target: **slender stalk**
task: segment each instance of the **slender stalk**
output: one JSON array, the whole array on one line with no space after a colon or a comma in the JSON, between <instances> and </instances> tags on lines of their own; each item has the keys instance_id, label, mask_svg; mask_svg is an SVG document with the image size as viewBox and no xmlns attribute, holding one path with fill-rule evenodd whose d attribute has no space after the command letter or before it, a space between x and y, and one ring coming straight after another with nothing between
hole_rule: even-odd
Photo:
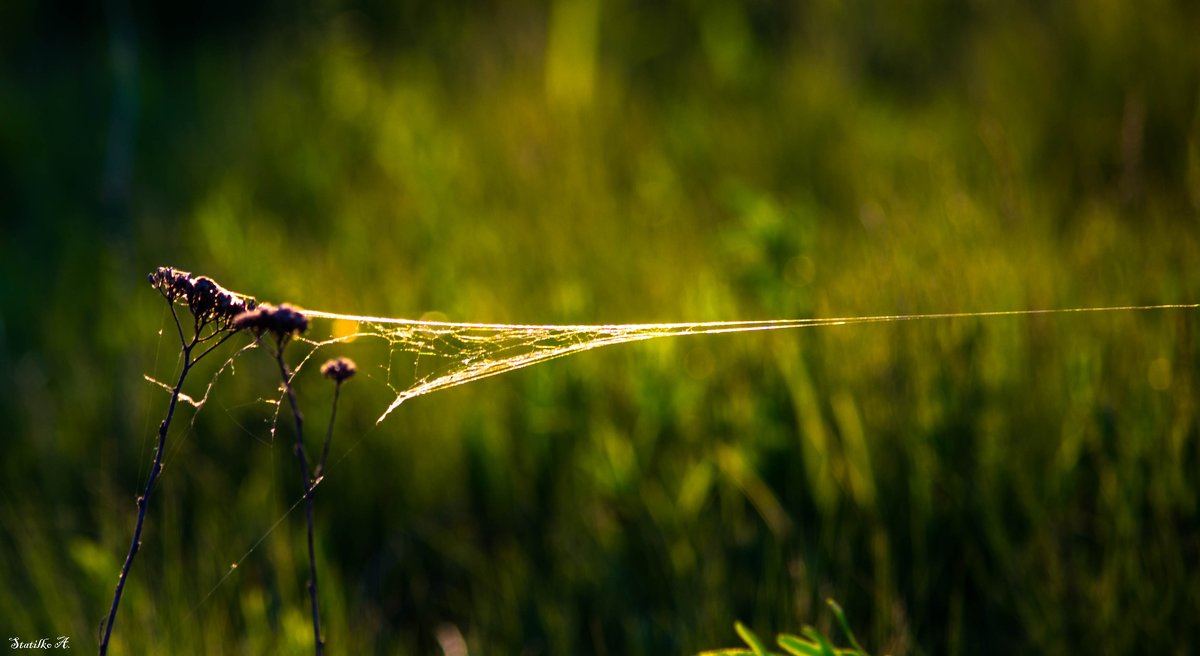
<instances>
[{"instance_id":1,"label":"slender stalk","mask_svg":"<svg viewBox=\"0 0 1200 656\"><path fill-rule=\"evenodd\" d=\"M240 330L235 320L255 306L254 302L221 289L212 279L177 271L169 267L159 267L148 276L148 280L167 302L181 345L182 365L178 380L172 392L166 416L160 424L153 464L143 494L137 498L138 511L134 534L118 580L110 610L102 625L103 633L99 648L100 656L106 656L125 583L140 547L146 512L156 483L161 473L167 435L188 373L197 363ZM191 338L187 338L175 306L176 302L186 304L193 318ZM216 339L216 343L192 357L198 345ZM203 329L210 327L206 336Z\"/></svg>"},{"instance_id":2,"label":"slender stalk","mask_svg":"<svg viewBox=\"0 0 1200 656\"><path fill-rule=\"evenodd\" d=\"M305 492L306 519L307 525L307 541L310 579L307 585L310 597L315 648L317 656L323 656L323 643L320 636L320 627L314 542L314 504L312 494L313 487L304 447L302 433L303 419L299 409L291 382L292 375L283 358L285 338L277 340L276 357L295 425L296 442L294 449L299 463L302 485Z\"/></svg>"},{"instance_id":3,"label":"slender stalk","mask_svg":"<svg viewBox=\"0 0 1200 656\"><path fill-rule=\"evenodd\" d=\"M333 398L332 410L325 441L322 451L321 457L314 474L314 479L318 480L324 475L324 471L335 423L336 414L342 381L335 381L335 392Z\"/></svg>"},{"instance_id":4,"label":"slender stalk","mask_svg":"<svg viewBox=\"0 0 1200 656\"><path fill-rule=\"evenodd\" d=\"M209 347L194 359L197 362L223 344L237 333L236 331L229 331L224 334L219 341ZM199 340L199 342L205 342L219 333L213 333L207 337Z\"/></svg>"},{"instance_id":5,"label":"slender stalk","mask_svg":"<svg viewBox=\"0 0 1200 656\"><path fill-rule=\"evenodd\" d=\"M173 389L165 419L160 423L155 457L144 492L137 500L138 512L135 529L129 551L123 565L114 594L114 598L105 625L105 633L99 649L100 656L107 654L111 634L126 580L132 565L140 547L140 540L148 504L156 482L161 471L166 438L186 376L195 362L191 358L191 353L196 344L195 339L183 347L183 364L178 381Z\"/></svg>"}]
</instances>

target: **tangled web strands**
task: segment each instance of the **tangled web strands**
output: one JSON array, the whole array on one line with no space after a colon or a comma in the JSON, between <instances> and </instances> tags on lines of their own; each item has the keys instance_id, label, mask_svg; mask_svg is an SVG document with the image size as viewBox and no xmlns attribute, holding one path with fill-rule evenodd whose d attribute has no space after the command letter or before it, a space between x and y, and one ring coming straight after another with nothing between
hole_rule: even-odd
<instances>
[{"instance_id":1,"label":"tangled web strands","mask_svg":"<svg viewBox=\"0 0 1200 656\"><path fill-rule=\"evenodd\" d=\"M352 322L357 328L351 335L313 344L318 347L361 336L385 338L393 352L406 351L418 362L424 357L438 363L431 372L415 376L411 383L397 387L388 380L396 397L379 418L379 423L406 400L432 392L522 368L538 363L608 345L674 336L763 331L809 327L918 320L1079 313L1200 308L1200 304L1155 305L948 313L778 320L594 325L553 325L462 323L351 315L305 309L307 317Z\"/></svg>"}]
</instances>

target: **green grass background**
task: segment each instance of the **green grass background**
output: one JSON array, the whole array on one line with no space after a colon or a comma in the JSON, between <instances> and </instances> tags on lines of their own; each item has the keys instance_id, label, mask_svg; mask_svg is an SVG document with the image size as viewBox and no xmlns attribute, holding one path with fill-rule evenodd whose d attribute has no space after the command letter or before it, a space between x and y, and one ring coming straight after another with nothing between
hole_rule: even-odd
<instances>
[{"instance_id":1,"label":"green grass background","mask_svg":"<svg viewBox=\"0 0 1200 656\"><path fill-rule=\"evenodd\" d=\"M125 552L166 396L142 375L168 379L177 363L169 316L144 276L163 263L204 274L261 299L345 312L474 321L593 322L754 319L1200 301L1200 52L1198 7L1188 2L651 2L592 0L487 3L470 8L413 2L215 3L177 8L116 0L89 8L19 0L0 7L0 461L0 639L70 635L73 649L92 650ZM1200 430L1196 420L1200 346L1195 310L902 323L667 340L601 350L410 401L379 426L381 355L358 354L365 375L346 384L333 458L340 460L316 497L323 622L331 653L441 653L436 636L453 625L478 654L666 654L733 645L736 618L765 635L831 624L820 600L837 597L862 641L876 654L1193 653L1200 648ZM302 515L292 512L220 586L217 582L298 498L288 423L270 438L271 361L249 352L200 413L180 415L114 633L114 653L304 653L309 650ZM314 445L328 416L329 389L312 368L298 379ZM201 395L211 364L185 390Z\"/></svg>"}]
</instances>

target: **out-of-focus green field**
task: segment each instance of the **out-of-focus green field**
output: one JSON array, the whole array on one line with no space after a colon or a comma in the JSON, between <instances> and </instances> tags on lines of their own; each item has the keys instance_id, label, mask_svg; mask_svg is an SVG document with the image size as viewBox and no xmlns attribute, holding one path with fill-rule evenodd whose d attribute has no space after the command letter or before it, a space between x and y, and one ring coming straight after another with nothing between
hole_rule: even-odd
<instances>
[{"instance_id":1,"label":"out-of-focus green field","mask_svg":"<svg viewBox=\"0 0 1200 656\"><path fill-rule=\"evenodd\" d=\"M585 0L464 7L374 2L247 8L231 1L175 8L117 1L87 10L19 0L0 9L0 455L0 639L70 636L72 649L93 650L128 542L167 396L142 376L170 379L178 356L169 313L144 276L163 263L212 276L231 289L312 308L376 315L549 323L755 319L1200 302L1200 10L1186 2L689 2L678 5ZM457 630L474 654L676 654L735 644L736 618L763 634L831 624L820 600L835 596L873 654L1194 653L1200 649L1200 335L1194 310L895 323L663 340L596 351L409 401L378 426L382 358L359 358L363 374L344 388L331 472L316 496L322 620L331 653L428 654ZM288 421L269 433L276 381L265 353L248 352L200 411L180 414L114 632L114 653L305 653L310 651L302 513L283 514L299 499ZM311 366L299 380L313 450L324 430L330 389ZM214 361L184 391L200 397Z\"/></svg>"}]
</instances>

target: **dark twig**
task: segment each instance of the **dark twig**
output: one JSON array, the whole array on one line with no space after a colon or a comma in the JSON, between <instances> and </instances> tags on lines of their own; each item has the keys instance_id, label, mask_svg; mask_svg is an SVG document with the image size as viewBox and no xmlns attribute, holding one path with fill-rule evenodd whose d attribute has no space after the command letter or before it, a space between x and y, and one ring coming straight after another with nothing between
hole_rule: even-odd
<instances>
[{"instance_id":1,"label":"dark twig","mask_svg":"<svg viewBox=\"0 0 1200 656\"><path fill-rule=\"evenodd\" d=\"M223 344L235 334L235 332L229 332L214 344L205 350L196 357L196 361L198 361ZM206 341L202 339L200 342Z\"/></svg>"},{"instance_id":2,"label":"dark twig","mask_svg":"<svg viewBox=\"0 0 1200 656\"><path fill-rule=\"evenodd\" d=\"M335 382L335 388L332 405L331 415L324 444L322 451L321 457L314 472L314 480L318 481L324 477L325 466L334 429L337 407L340 393L341 381Z\"/></svg>"},{"instance_id":3,"label":"dark twig","mask_svg":"<svg viewBox=\"0 0 1200 656\"><path fill-rule=\"evenodd\" d=\"M325 442L322 451L322 455L314 473L314 483L319 482L323 477L334 428L341 384L356 374L356 364L348 358L339 357L328 361L321 368L321 374L335 382L335 390L332 405L332 409Z\"/></svg>"},{"instance_id":4,"label":"dark twig","mask_svg":"<svg viewBox=\"0 0 1200 656\"><path fill-rule=\"evenodd\" d=\"M131 544L119 576L110 610L103 624L103 637L98 648L101 656L107 654L113 628L126 581L140 547L146 512L156 483L162 470L162 462L168 433L187 375L198 362L238 331L233 318L256 305L254 301L227 292L210 279L202 277L192 278L189 274L166 267L161 267L149 275L149 282L167 300L181 344L182 366L178 380L172 392L166 415L159 427L157 444L153 464L143 494L137 498L138 514ZM186 338L175 304L178 300L188 306L194 320L191 339ZM223 335L216 343L193 358L192 353L200 343L211 340L219 334ZM211 330L205 335L204 330L211 326Z\"/></svg>"},{"instance_id":5,"label":"dark twig","mask_svg":"<svg viewBox=\"0 0 1200 656\"><path fill-rule=\"evenodd\" d=\"M315 651L318 656L322 656L324 647L320 634L319 607L314 542L314 504L312 494L314 485L311 477L303 441L303 421L292 384L293 373L288 367L284 358L285 347L293 336L303 333L308 328L308 320L301 311L285 304L277 307L264 304L240 314L232 322L233 329L249 329L259 336L268 333L274 335L276 348L274 354L294 421L296 440L294 449L299 463L306 510L308 555L310 576L308 586L311 606Z\"/></svg>"},{"instance_id":6,"label":"dark twig","mask_svg":"<svg viewBox=\"0 0 1200 656\"><path fill-rule=\"evenodd\" d=\"M313 483L307 461L302 432L303 420L291 383L292 375L283 357L284 347L288 339L288 335L277 335L275 355L291 410L295 426L296 441L294 448L299 464L302 484L305 494L308 557L309 561L309 577L308 588L310 599L315 647L315 653L319 656L323 654L323 642L320 635L320 628L316 566L314 544L314 503L312 495Z\"/></svg>"},{"instance_id":7,"label":"dark twig","mask_svg":"<svg viewBox=\"0 0 1200 656\"><path fill-rule=\"evenodd\" d=\"M168 303L181 344L186 344L187 342L182 329L182 325L180 321L173 302L168 297Z\"/></svg>"},{"instance_id":8,"label":"dark twig","mask_svg":"<svg viewBox=\"0 0 1200 656\"><path fill-rule=\"evenodd\" d=\"M172 395L165 418L160 424L158 432L158 440L154 460L144 492L137 500L138 512L133 538L119 577L111 607L106 622L104 635L99 652L102 656L107 653L110 638L125 583L132 565L140 547L140 540L147 507L156 482L162 468L162 458L165 448L165 442L168 431L186 376L195 362L191 360L191 350L196 346L195 338L183 348L183 364L178 381L172 391Z\"/></svg>"}]
</instances>

